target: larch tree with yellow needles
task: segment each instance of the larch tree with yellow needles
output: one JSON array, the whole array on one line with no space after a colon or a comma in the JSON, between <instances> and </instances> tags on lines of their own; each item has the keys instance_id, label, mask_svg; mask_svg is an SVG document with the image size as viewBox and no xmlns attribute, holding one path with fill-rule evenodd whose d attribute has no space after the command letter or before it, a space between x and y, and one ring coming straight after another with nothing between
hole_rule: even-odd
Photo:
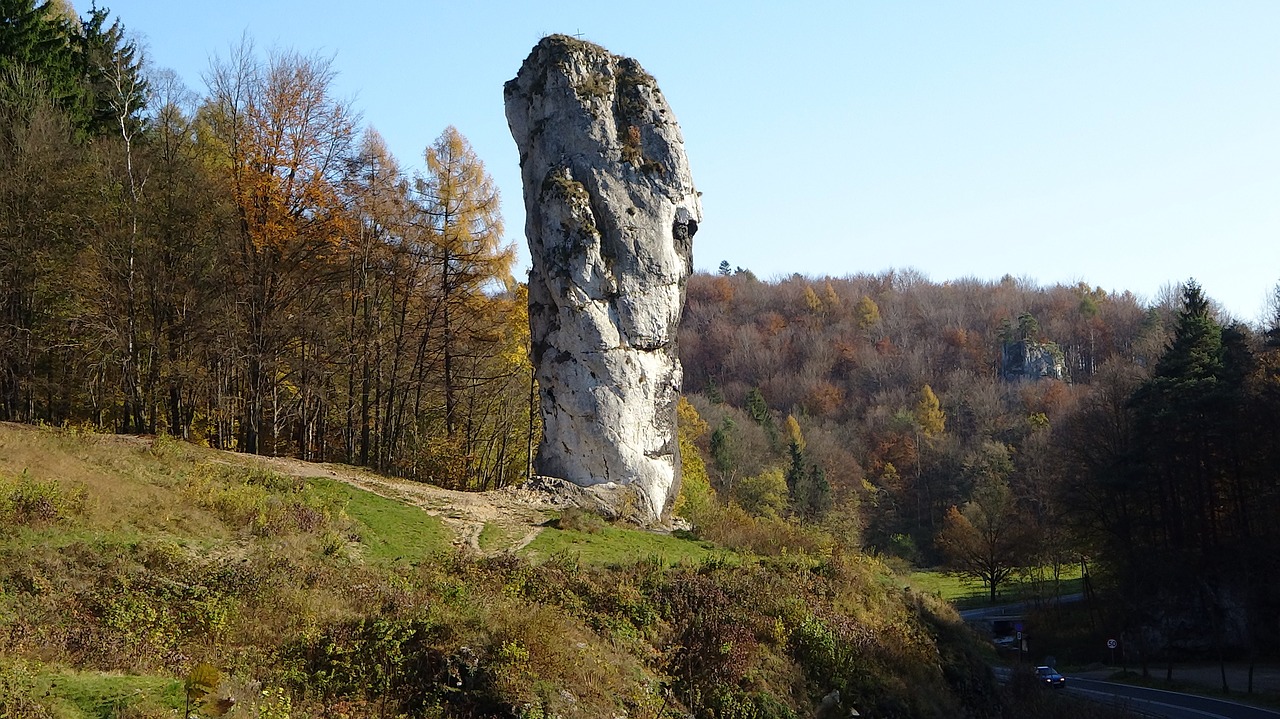
<instances>
[{"instance_id":1,"label":"larch tree with yellow needles","mask_svg":"<svg viewBox=\"0 0 1280 719\"><path fill-rule=\"evenodd\" d=\"M421 222L429 232L439 311L436 338L442 368L443 414L447 437L452 438L458 432L460 392L479 378L469 376L466 367L475 341L489 335L475 310L487 304L486 290L496 290L510 283L515 247L502 244L503 227L498 189L469 143L456 128L449 126L424 153L428 174L417 179L415 186L421 207Z\"/></svg>"}]
</instances>

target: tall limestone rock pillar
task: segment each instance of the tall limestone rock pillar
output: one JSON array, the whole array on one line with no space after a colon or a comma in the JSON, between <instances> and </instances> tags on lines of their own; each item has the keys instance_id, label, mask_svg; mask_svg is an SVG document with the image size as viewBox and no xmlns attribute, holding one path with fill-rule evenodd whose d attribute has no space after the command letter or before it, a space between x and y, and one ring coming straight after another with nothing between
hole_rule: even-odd
<instances>
[{"instance_id":1,"label":"tall limestone rock pillar","mask_svg":"<svg viewBox=\"0 0 1280 719\"><path fill-rule=\"evenodd\" d=\"M675 117L652 77L632 59L615 56L596 45L559 34L542 39L504 90L506 113L520 156L532 268L528 284L533 361L540 390L544 435L537 453L536 472L587 487L626 487L637 502L633 512L641 521L656 522L665 517L679 489L680 466L674 415L683 378L675 341L692 264L691 243L702 214Z\"/></svg>"}]
</instances>

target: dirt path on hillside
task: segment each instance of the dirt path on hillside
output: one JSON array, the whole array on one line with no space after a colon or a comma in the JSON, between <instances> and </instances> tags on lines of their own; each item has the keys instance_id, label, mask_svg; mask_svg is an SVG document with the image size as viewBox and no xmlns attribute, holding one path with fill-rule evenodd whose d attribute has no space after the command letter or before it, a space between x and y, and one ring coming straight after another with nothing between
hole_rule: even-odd
<instances>
[{"instance_id":1,"label":"dirt path on hillside","mask_svg":"<svg viewBox=\"0 0 1280 719\"><path fill-rule=\"evenodd\" d=\"M461 492L377 474L366 469L349 465L308 462L290 458L258 456L176 442L183 457L195 462L212 462L230 466L266 468L281 474L303 478L319 477L340 481L364 490L418 507L429 514L438 517L453 534L453 544L484 555L522 550L540 534L552 511L562 509L581 499L573 497L572 484L557 488L544 486L539 490L511 487L489 492ZM0 422L0 469L12 459L13 472L21 472L27 465L54 462L52 471L60 476L84 471L73 463L64 467L73 455L48 450L49 442L58 439L60 430L50 431L28 425ZM153 436L84 433L82 441L127 447L136 451L155 452L159 440ZM92 483L94 478L86 476L79 480Z\"/></svg>"},{"instance_id":2,"label":"dirt path on hillside","mask_svg":"<svg viewBox=\"0 0 1280 719\"><path fill-rule=\"evenodd\" d=\"M321 463L313 463L291 458L267 457L230 453L224 453L223 461L261 466L282 474L304 478L319 477L341 481L361 489L415 506L440 519L454 534L454 545L477 553L490 554L521 550L537 537L547 519L547 512L556 507L543 496L528 491L512 488L486 492L465 492L449 490L426 484L382 476L352 466ZM491 526L490 538L485 547L481 546L480 537L486 526Z\"/></svg>"}]
</instances>

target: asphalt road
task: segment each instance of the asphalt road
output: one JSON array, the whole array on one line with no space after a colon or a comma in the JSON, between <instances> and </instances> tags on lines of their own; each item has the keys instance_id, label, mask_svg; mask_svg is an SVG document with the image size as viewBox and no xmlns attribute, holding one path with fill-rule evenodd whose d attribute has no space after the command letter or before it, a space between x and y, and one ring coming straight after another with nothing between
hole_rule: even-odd
<instances>
[{"instance_id":1,"label":"asphalt road","mask_svg":"<svg viewBox=\"0 0 1280 719\"><path fill-rule=\"evenodd\" d=\"M1230 701L1096 680L1068 677L1066 691L1122 706L1148 715L1173 719L1280 719L1280 712L1246 705Z\"/></svg>"},{"instance_id":2,"label":"asphalt road","mask_svg":"<svg viewBox=\"0 0 1280 719\"><path fill-rule=\"evenodd\" d=\"M1091 679L1079 678L1068 676L1065 690L1089 698L1118 705L1151 717L1165 717L1169 719L1280 719L1280 711L1259 708L1231 701ZM997 617L1018 615L1028 608L1026 602L960 611L962 618L971 623L979 623ZM1079 601L1083 595L1067 595L1058 600L1064 602Z\"/></svg>"},{"instance_id":3,"label":"asphalt road","mask_svg":"<svg viewBox=\"0 0 1280 719\"><path fill-rule=\"evenodd\" d=\"M1003 616L1019 615L1036 604L1028 601L990 606L958 611L962 619L969 622L975 622ZM1060 603L1071 603L1083 600L1082 592L1060 596L1056 601Z\"/></svg>"}]
</instances>

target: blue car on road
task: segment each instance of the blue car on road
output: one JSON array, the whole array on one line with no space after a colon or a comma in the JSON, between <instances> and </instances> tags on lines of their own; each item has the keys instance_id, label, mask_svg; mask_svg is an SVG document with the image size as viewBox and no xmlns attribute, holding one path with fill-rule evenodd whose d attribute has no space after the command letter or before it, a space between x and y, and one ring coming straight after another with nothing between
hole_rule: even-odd
<instances>
[{"instance_id":1,"label":"blue car on road","mask_svg":"<svg viewBox=\"0 0 1280 719\"><path fill-rule=\"evenodd\" d=\"M1043 684L1057 688L1062 688L1065 684L1065 677L1055 669L1049 666L1037 666L1036 671L1037 679Z\"/></svg>"}]
</instances>

